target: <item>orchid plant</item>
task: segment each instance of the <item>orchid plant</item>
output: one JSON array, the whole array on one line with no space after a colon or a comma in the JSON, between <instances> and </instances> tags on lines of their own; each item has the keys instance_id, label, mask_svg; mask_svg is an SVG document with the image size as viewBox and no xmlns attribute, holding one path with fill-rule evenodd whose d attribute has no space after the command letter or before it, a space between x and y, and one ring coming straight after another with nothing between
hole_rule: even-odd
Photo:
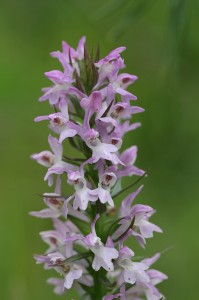
<instances>
[{"instance_id":1,"label":"orchid plant","mask_svg":"<svg viewBox=\"0 0 199 300\"><path fill-rule=\"evenodd\" d=\"M62 71L54 70L44 74L52 82L51 86L43 89L44 93L39 100L48 101L52 110L51 114L34 118L36 122L47 121L51 130L57 137L49 135L48 140L52 152L47 150L32 155L32 159L48 169L44 179L48 181L48 185L53 187L53 192L42 194L46 208L40 211L30 212L32 216L52 219L54 230L44 231L39 234L48 247L44 255L35 255L36 262L44 265L45 269L53 269L58 273L57 277L48 279L48 283L54 286L55 294L64 294L74 286L79 293L79 299L84 300L98 299L109 300L113 299L132 300L158 300L164 298L155 285L168 278L164 274L150 267L160 256L160 252L149 258L143 258L140 262L134 252L126 244L127 239L135 239L141 247L145 247L147 239L153 237L153 232L163 232L160 228L149 221L150 217L155 213L154 209L146 205L134 204L136 196L141 192L143 186L133 190L136 183L147 174L135 165L137 153L137 145L121 151L124 134L139 127L141 123L131 123L132 115L143 112L143 108L131 104L137 99L135 95L125 89L137 80L136 76L126 73L119 73L125 66L121 54L126 47L118 47L100 60L98 47L95 56L89 52L85 42L85 37L81 37L76 51L64 41L62 45L62 51L51 52L51 56L57 58L63 67ZM138 179L126 188L122 188L122 179L127 176L138 176ZM131 188L130 194L122 200L120 207L116 207L116 199ZM66 184L71 185L73 190L72 194L64 195L63 188ZM67 147L69 143L77 157L71 157Z\"/></svg>"}]
</instances>

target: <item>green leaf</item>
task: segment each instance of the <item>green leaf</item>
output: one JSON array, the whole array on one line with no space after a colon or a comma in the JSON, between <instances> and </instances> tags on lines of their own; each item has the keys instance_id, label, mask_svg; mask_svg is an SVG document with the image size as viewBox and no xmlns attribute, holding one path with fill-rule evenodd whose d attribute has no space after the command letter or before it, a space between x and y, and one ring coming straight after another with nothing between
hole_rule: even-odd
<instances>
[{"instance_id":1,"label":"green leaf","mask_svg":"<svg viewBox=\"0 0 199 300\"><path fill-rule=\"evenodd\" d=\"M68 258L63 262L68 263L69 263L82 259L84 259L93 255L93 254L90 250L89 252L81 253L74 255Z\"/></svg>"},{"instance_id":2,"label":"green leaf","mask_svg":"<svg viewBox=\"0 0 199 300\"><path fill-rule=\"evenodd\" d=\"M87 292L82 295L81 296L79 299L80 300L87 300L88 298L88 293ZM83 287L82 288L85 290ZM81 285L81 284L80 283L80 285Z\"/></svg>"},{"instance_id":3,"label":"green leaf","mask_svg":"<svg viewBox=\"0 0 199 300\"><path fill-rule=\"evenodd\" d=\"M71 146L76 149L79 150L79 148L75 141L75 138L71 137L69 137L68 140Z\"/></svg>"},{"instance_id":4,"label":"green leaf","mask_svg":"<svg viewBox=\"0 0 199 300\"><path fill-rule=\"evenodd\" d=\"M87 294L84 294L84 298L82 299L89 299L87 298L85 298L86 295L88 297L88 295L92 295L92 297L95 293L94 287L89 287L79 282L79 284L86 293Z\"/></svg>"},{"instance_id":5,"label":"green leaf","mask_svg":"<svg viewBox=\"0 0 199 300\"><path fill-rule=\"evenodd\" d=\"M65 155L63 155L63 158L69 161L76 162L83 162L86 160L83 158L75 158L69 157Z\"/></svg>"},{"instance_id":6,"label":"green leaf","mask_svg":"<svg viewBox=\"0 0 199 300\"><path fill-rule=\"evenodd\" d=\"M79 253L85 253L85 247L76 243L74 243L73 247L76 252Z\"/></svg>"},{"instance_id":7,"label":"green leaf","mask_svg":"<svg viewBox=\"0 0 199 300\"><path fill-rule=\"evenodd\" d=\"M84 235L87 235L90 231L90 227L88 223L73 216L69 215L68 214L67 219L68 219L75 224Z\"/></svg>"}]
</instances>

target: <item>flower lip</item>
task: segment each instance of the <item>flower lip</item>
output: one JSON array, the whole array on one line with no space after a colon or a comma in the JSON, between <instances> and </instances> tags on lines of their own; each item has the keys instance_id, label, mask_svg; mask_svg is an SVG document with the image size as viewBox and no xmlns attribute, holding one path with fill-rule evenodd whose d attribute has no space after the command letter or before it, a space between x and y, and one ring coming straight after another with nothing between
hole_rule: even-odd
<instances>
[{"instance_id":1,"label":"flower lip","mask_svg":"<svg viewBox=\"0 0 199 300\"><path fill-rule=\"evenodd\" d=\"M122 104L115 105L115 110L111 113L111 117L116 118L118 118L121 113L125 110L125 104L126 103Z\"/></svg>"},{"instance_id":2,"label":"flower lip","mask_svg":"<svg viewBox=\"0 0 199 300\"><path fill-rule=\"evenodd\" d=\"M101 183L101 185L105 187L110 187L108 186L112 187L115 183L117 179L115 173L111 172L106 172L108 173L103 174L100 179Z\"/></svg>"},{"instance_id":3,"label":"flower lip","mask_svg":"<svg viewBox=\"0 0 199 300\"><path fill-rule=\"evenodd\" d=\"M123 78L122 81L123 84L128 83L130 80L130 78L126 77L127 78Z\"/></svg>"},{"instance_id":4,"label":"flower lip","mask_svg":"<svg viewBox=\"0 0 199 300\"><path fill-rule=\"evenodd\" d=\"M122 139L121 138L113 137L111 139L111 144L114 145L115 145L119 150L122 145Z\"/></svg>"},{"instance_id":5,"label":"flower lip","mask_svg":"<svg viewBox=\"0 0 199 300\"><path fill-rule=\"evenodd\" d=\"M57 243L57 239L54 237L50 237L49 239L52 244L56 245Z\"/></svg>"},{"instance_id":6,"label":"flower lip","mask_svg":"<svg viewBox=\"0 0 199 300\"><path fill-rule=\"evenodd\" d=\"M47 151L43 151L39 153L37 153L32 155L31 158L36 161L40 164L44 166L49 168L50 167L54 164L55 159L55 155L53 154L51 153L53 152Z\"/></svg>"},{"instance_id":7,"label":"flower lip","mask_svg":"<svg viewBox=\"0 0 199 300\"><path fill-rule=\"evenodd\" d=\"M117 145L119 141L116 139L112 139L111 142L113 145Z\"/></svg>"},{"instance_id":8,"label":"flower lip","mask_svg":"<svg viewBox=\"0 0 199 300\"><path fill-rule=\"evenodd\" d=\"M67 121L64 117L59 116L56 114L57 115L53 114L55 115L50 115L49 118L53 125L60 127L65 126Z\"/></svg>"},{"instance_id":9,"label":"flower lip","mask_svg":"<svg viewBox=\"0 0 199 300\"><path fill-rule=\"evenodd\" d=\"M87 140L91 140L91 141L99 137L99 132L95 131L97 130L91 129L86 133L86 136L85 136Z\"/></svg>"},{"instance_id":10,"label":"flower lip","mask_svg":"<svg viewBox=\"0 0 199 300\"><path fill-rule=\"evenodd\" d=\"M45 162L49 163L51 166L53 164L53 160L52 157L49 156L45 154L41 156L41 159Z\"/></svg>"},{"instance_id":11,"label":"flower lip","mask_svg":"<svg viewBox=\"0 0 199 300\"><path fill-rule=\"evenodd\" d=\"M46 202L50 204L50 205L59 206L57 207L62 207L64 203L64 200L56 198L57 197L51 198L46 197Z\"/></svg>"},{"instance_id":12,"label":"flower lip","mask_svg":"<svg viewBox=\"0 0 199 300\"><path fill-rule=\"evenodd\" d=\"M68 183L72 185L76 185L82 182L82 177L79 171L75 171L77 172L69 172L68 175Z\"/></svg>"}]
</instances>

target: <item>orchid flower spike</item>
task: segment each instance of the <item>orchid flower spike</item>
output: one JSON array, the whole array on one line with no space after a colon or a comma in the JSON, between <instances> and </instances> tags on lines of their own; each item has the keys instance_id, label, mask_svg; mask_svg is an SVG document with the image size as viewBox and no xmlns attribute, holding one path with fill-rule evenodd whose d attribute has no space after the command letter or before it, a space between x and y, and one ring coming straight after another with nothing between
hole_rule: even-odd
<instances>
[{"instance_id":1,"label":"orchid flower spike","mask_svg":"<svg viewBox=\"0 0 199 300\"><path fill-rule=\"evenodd\" d=\"M51 219L53 228L40 232L40 237L47 245L46 253L33 256L38 264L43 264L45 269L51 269L58 275L47 280L54 288L54 292L59 295L66 293L71 289L75 288L79 294L79 299L92 300L110 300L114 299L127 300L158 300L164 297L156 286L168 278L165 274L151 267L160 257L159 252L150 258L138 259L139 255L132 249L125 244L127 239L136 241L145 248L147 239L152 238L155 232L162 233L161 228L150 221L155 211L151 206L136 203L137 197L141 195L142 185L135 190L134 185L146 175L145 171L138 167L136 161L138 148L135 144L126 149L123 142L126 134L140 127L140 122L132 123L135 114L143 113L144 109L134 104L138 98L127 88L137 80L137 76L122 72L125 67L124 60L121 56L126 47L118 47L101 59L98 47L95 55L90 53L86 44L86 38L82 36L76 49L72 47L66 42L62 42L62 50L51 52L51 56L58 59L63 69L49 71L44 74L51 82L50 87L45 88L39 102L48 101L52 112L35 118L35 122L47 121L52 134L48 136L49 149L33 154L31 158L47 169L45 177L51 190L45 191L42 195L45 208L29 213L34 217ZM131 176L131 184L126 187L123 178ZM122 198L125 191L130 193Z\"/></svg>"}]
</instances>

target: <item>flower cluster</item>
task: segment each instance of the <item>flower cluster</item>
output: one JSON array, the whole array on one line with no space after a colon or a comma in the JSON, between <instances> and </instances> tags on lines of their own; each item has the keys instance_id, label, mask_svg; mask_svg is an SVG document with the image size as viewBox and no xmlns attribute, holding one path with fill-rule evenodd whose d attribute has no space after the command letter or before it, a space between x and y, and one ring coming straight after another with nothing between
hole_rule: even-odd
<instances>
[{"instance_id":1,"label":"flower cluster","mask_svg":"<svg viewBox=\"0 0 199 300\"><path fill-rule=\"evenodd\" d=\"M97 49L95 57L88 50L85 44L85 36L80 40L76 51L65 42L62 43L62 51L51 52L51 56L57 58L63 67L62 71L56 70L44 73L46 77L52 82L51 86L43 89L44 93L39 100L48 101L53 111L51 114L35 118L36 122L47 121L51 130L56 136L49 135L48 140L51 150L47 150L31 155L33 159L48 169L44 179L48 181L48 185L53 187L53 192L42 194L46 208L40 211L31 212L31 215L41 218L51 218L55 229L39 233L48 247L44 255L35 255L36 263L43 263L46 269L53 269L61 275L56 278L51 278L47 281L54 286L55 293L60 294L64 293L74 285L79 292L81 299L98 299L109 300L113 299L150 300L158 300L164 298L155 286L168 277L162 273L150 267L160 257L159 253L151 258L138 261L134 253L126 244L127 238L134 238L144 248L147 240L152 237L154 232L162 232L160 228L149 221L150 217L155 213L154 209L146 205L134 204L135 197L141 192L143 186L132 192L122 201L118 209L115 204L121 194L129 188L133 188L135 182L122 190L122 178L128 176L138 176L137 182L146 175L144 171L135 166L137 147L133 146L125 150L120 151L125 134L139 127L141 123L131 123L133 115L145 111L140 107L131 104L137 99L135 95L125 89L137 80L136 76L126 73L119 73L125 66L121 54L126 48L121 46L109 53L106 57L99 59L99 49ZM66 184L71 185L73 192L67 195L63 191Z\"/></svg>"}]
</instances>

